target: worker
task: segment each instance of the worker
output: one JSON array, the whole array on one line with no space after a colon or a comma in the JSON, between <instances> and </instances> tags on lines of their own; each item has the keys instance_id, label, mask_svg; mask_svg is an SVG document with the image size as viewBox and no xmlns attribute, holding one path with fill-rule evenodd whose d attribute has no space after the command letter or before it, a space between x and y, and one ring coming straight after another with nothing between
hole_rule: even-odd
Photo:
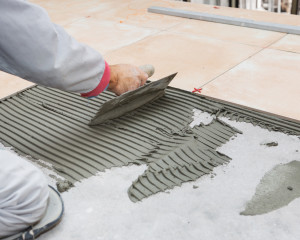
<instances>
[{"instance_id":1,"label":"worker","mask_svg":"<svg viewBox=\"0 0 300 240\"><path fill-rule=\"evenodd\" d=\"M0 70L17 76L40 85L77 93L86 98L95 97L106 89L120 95L126 91L133 90L145 84L148 75L135 66L123 64L117 65L109 65L104 59L99 52L84 44L78 42L67 33L62 27L52 23L47 13L44 9L25 0L0 0ZM40 170L27 161L19 157L6 156L0 148L0 238L15 234L29 227L41 219L47 206L49 191L45 177Z\"/></svg>"}]
</instances>

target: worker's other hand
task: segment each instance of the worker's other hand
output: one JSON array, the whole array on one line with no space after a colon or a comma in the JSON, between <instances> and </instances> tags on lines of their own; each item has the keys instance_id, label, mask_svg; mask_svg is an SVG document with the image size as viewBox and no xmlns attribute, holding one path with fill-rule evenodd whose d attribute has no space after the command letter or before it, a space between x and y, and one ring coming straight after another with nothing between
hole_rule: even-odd
<instances>
[{"instance_id":1,"label":"worker's other hand","mask_svg":"<svg viewBox=\"0 0 300 240\"><path fill-rule=\"evenodd\" d=\"M110 80L108 90L115 93L118 96L128 91L134 90L144 85L148 78L148 75L136 66L125 64L118 64L116 65L110 65Z\"/></svg>"}]
</instances>

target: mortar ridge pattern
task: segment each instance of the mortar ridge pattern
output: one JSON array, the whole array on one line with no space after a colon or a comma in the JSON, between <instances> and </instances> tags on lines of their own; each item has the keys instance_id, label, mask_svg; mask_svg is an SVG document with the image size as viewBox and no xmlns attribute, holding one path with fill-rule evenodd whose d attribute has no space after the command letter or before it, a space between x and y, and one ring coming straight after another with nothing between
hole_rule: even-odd
<instances>
[{"instance_id":1,"label":"mortar ridge pattern","mask_svg":"<svg viewBox=\"0 0 300 240\"><path fill-rule=\"evenodd\" d=\"M91 176L99 171L104 171L109 168L134 164L140 165L145 164L149 167L132 184L128 190L128 196L134 202L139 201L156 193L168 190L189 181L194 181L206 174L210 174L214 167L230 162L229 157L216 151L217 147L225 143L233 136L241 132L218 119L218 117L224 116L237 121L245 121L265 128L290 134L300 134L299 123L247 109L227 103L219 102L175 88L168 87L164 96L154 102L145 105L136 110L121 117L97 126L88 126L89 121L97 111L101 104L115 96L111 92L105 92L93 100L87 100L72 93L68 93L55 89L35 86L0 101L0 141L6 146L14 147L15 151L25 156L30 156L34 159L40 159L53 165L53 170L72 183ZM209 125L200 125L191 129L189 125L192 121L192 112L195 108L218 115Z\"/></svg>"}]
</instances>

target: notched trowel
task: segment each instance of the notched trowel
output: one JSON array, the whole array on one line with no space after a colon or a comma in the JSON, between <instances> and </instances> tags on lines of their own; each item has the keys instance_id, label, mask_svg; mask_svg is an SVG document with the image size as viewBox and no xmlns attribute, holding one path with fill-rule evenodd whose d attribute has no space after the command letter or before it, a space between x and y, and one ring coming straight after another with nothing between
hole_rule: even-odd
<instances>
[{"instance_id":1,"label":"notched trowel","mask_svg":"<svg viewBox=\"0 0 300 240\"><path fill-rule=\"evenodd\" d=\"M104 103L100 108L94 117L89 124L91 126L100 124L105 122L109 120L117 118L142 106L149 102L153 101L161 97L165 94L165 89L176 75L178 73L174 73L174 74L153 82L147 84L135 90L127 92ZM153 74L154 68L149 67L149 65L144 65L146 66L139 67L143 70L148 73L149 76Z\"/></svg>"}]
</instances>

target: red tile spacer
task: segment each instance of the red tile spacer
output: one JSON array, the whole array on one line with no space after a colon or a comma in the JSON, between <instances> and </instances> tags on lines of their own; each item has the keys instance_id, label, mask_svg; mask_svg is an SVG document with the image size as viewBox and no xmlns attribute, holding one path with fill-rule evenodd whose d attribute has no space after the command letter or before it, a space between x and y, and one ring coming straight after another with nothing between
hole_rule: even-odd
<instances>
[{"instance_id":1,"label":"red tile spacer","mask_svg":"<svg viewBox=\"0 0 300 240\"><path fill-rule=\"evenodd\" d=\"M198 88L193 88L195 89L192 91L194 93L199 92L197 93L201 93L202 88L196 89Z\"/></svg>"}]
</instances>

